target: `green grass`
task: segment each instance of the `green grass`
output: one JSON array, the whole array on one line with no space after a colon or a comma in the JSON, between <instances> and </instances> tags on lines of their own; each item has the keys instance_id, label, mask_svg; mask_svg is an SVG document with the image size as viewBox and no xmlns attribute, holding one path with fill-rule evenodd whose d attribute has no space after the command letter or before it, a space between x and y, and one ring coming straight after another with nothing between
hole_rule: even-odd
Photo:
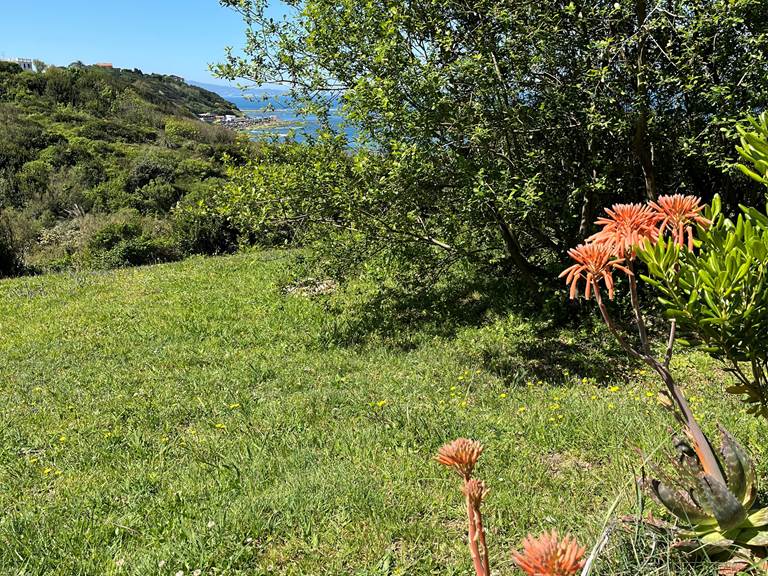
<instances>
[{"instance_id":1,"label":"green grass","mask_svg":"<svg viewBox=\"0 0 768 576\"><path fill-rule=\"evenodd\" d=\"M328 336L349 320L335 313L349 296L307 297L280 289L292 273L290 253L268 252L117 271L109 274L53 275L0 282L0 573L19 574L201 574L470 574L458 480L430 459L442 443L462 435L481 440L487 447L477 473L493 488L485 507L493 563L499 575L515 573L509 555L525 533L553 527L574 532L587 547L596 539L612 501L621 496L617 516L638 510L632 474L640 459L634 447L650 452L664 440L669 419L645 393L655 386L653 378L601 351L602 331L548 328L515 312L486 311L481 322L463 321L444 331L451 319L409 325L343 346ZM740 404L722 393L727 378L704 356L679 356L675 368L710 431L718 417L758 456L761 476L766 476L765 425L740 412ZM714 574L710 567L680 567L661 544L618 532L597 571L602 574Z\"/></svg>"}]
</instances>

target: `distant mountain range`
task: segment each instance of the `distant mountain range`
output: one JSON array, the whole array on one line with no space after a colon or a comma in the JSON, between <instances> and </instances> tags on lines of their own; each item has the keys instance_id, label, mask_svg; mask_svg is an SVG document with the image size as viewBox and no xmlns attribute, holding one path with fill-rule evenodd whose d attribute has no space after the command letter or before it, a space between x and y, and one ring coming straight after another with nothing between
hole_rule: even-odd
<instances>
[{"instance_id":1,"label":"distant mountain range","mask_svg":"<svg viewBox=\"0 0 768 576\"><path fill-rule=\"evenodd\" d=\"M280 96L289 92L286 88L271 86L273 87L267 87L251 88L244 91L235 86L230 86L187 80L188 84L213 92L230 101L234 99L239 101L246 97L257 99L267 96L268 97Z\"/></svg>"}]
</instances>

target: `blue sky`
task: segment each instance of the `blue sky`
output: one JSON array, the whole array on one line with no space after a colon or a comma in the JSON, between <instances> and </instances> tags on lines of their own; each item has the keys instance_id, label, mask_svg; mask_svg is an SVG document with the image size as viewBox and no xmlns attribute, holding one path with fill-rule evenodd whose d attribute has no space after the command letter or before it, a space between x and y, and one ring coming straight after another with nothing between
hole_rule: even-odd
<instances>
[{"instance_id":1,"label":"blue sky","mask_svg":"<svg viewBox=\"0 0 768 576\"><path fill-rule=\"evenodd\" d=\"M11 58L19 57L36 59L62 66L77 60L87 63L110 62L121 68L138 68L147 73L153 72L179 75L189 80L224 83L212 78L207 70L207 64L222 59L225 46L239 47L242 43L244 26L238 14L219 5L216 0L28 0L2 0L0 11L0 57ZM272 15L279 16L282 10L273 2Z\"/></svg>"}]
</instances>

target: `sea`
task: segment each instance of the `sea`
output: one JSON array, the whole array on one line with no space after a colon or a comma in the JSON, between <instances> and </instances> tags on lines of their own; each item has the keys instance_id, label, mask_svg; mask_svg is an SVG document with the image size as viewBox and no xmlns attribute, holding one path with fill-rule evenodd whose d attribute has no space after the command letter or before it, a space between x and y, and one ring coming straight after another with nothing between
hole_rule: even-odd
<instances>
[{"instance_id":1,"label":"sea","mask_svg":"<svg viewBox=\"0 0 768 576\"><path fill-rule=\"evenodd\" d=\"M282 126L259 128L251 130L252 140L271 140L281 141L292 138L299 142L303 142L315 138L320 130L321 124L316 116L309 115L305 116L300 114L289 97L281 95L271 95L265 98L260 96L252 98L238 97L227 97L226 99L234 104L249 117L257 118L262 117L275 117L286 124ZM354 126L348 124L340 113L338 109L333 109L329 118L330 127L336 132L345 134L350 145L354 145L358 133Z\"/></svg>"}]
</instances>

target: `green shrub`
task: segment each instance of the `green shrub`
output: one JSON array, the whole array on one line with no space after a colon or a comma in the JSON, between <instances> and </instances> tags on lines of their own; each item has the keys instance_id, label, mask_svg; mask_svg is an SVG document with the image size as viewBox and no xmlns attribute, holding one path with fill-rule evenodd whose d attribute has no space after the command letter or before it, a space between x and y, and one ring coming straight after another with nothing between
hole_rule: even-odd
<instances>
[{"instance_id":1,"label":"green shrub","mask_svg":"<svg viewBox=\"0 0 768 576\"><path fill-rule=\"evenodd\" d=\"M186 140L197 140L200 135L200 127L202 123L198 121L187 119L174 117L170 117L166 120L165 127L165 134L172 143L179 145Z\"/></svg>"},{"instance_id":2,"label":"green shrub","mask_svg":"<svg viewBox=\"0 0 768 576\"><path fill-rule=\"evenodd\" d=\"M188 178L197 181L201 181L207 178L220 175L221 170L216 167L211 161L197 158L184 158L178 165L177 171L180 178Z\"/></svg>"},{"instance_id":3,"label":"green shrub","mask_svg":"<svg viewBox=\"0 0 768 576\"><path fill-rule=\"evenodd\" d=\"M208 200L219 182L223 185L223 181L216 181L205 185L201 185L181 200L173 210L171 214L172 226L180 247L185 253L210 255L235 252L239 244L240 232L226 215L218 211L208 204Z\"/></svg>"},{"instance_id":4,"label":"green shrub","mask_svg":"<svg viewBox=\"0 0 768 576\"><path fill-rule=\"evenodd\" d=\"M155 180L168 183L172 182L176 174L176 167L173 159L159 154L155 152L147 152L136 160L127 175L126 186L127 191L131 193Z\"/></svg>"},{"instance_id":5,"label":"green shrub","mask_svg":"<svg viewBox=\"0 0 768 576\"><path fill-rule=\"evenodd\" d=\"M159 180L152 180L140 188L135 191L130 200L130 206L139 209L142 213L161 214L167 213L176 203L179 199L180 195L180 191L172 184Z\"/></svg>"},{"instance_id":6,"label":"green shrub","mask_svg":"<svg viewBox=\"0 0 768 576\"><path fill-rule=\"evenodd\" d=\"M52 166L43 160L34 160L24 164L18 175L18 180L20 191L26 196L30 196L39 195L45 193L48 189L52 173Z\"/></svg>"},{"instance_id":7,"label":"green shrub","mask_svg":"<svg viewBox=\"0 0 768 576\"><path fill-rule=\"evenodd\" d=\"M143 143L154 141L157 137L157 133L149 129L112 120L96 119L84 123L77 132L81 136L93 140L100 140L110 142Z\"/></svg>"},{"instance_id":8,"label":"green shrub","mask_svg":"<svg viewBox=\"0 0 768 576\"><path fill-rule=\"evenodd\" d=\"M115 214L108 216L106 222L95 230L87 240L78 260L81 265L92 268L108 269L134 265L140 265L177 260L182 255L171 235L170 227L156 219L144 217L134 210L123 210Z\"/></svg>"},{"instance_id":9,"label":"green shrub","mask_svg":"<svg viewBox=\"0 0 768 576\"><path fill-rule=\"evenodd\" d=\"M23 259L22 250L17 238L14 236L11 224L5 213L0 214L0 278L13 276L21 272L23 268Z\"/></svg>"}]
</instances>

